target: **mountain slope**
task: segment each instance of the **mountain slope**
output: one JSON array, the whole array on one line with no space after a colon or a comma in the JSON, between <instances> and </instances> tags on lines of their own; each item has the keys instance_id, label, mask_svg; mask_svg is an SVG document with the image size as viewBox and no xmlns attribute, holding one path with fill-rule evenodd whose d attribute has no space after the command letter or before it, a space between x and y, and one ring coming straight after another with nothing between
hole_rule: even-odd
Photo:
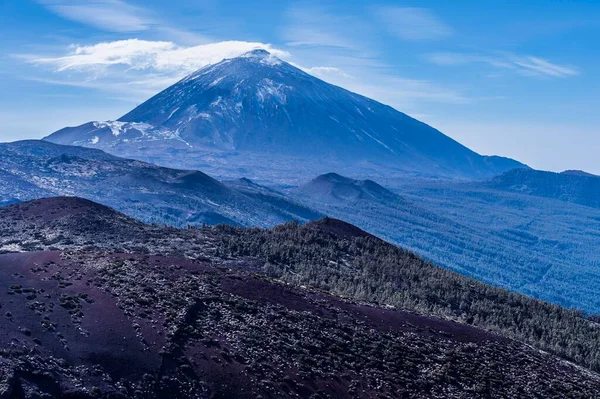
<instances>
[{"instance_id":1,"label":"mountain slope","mask_svg":"<svg viewBox=\"0 0 600 399\"><path fill-rule=\"evenodd\" d=\"M404 186L391 191L375 183L375 194L365 193L365 182L327 173L298 188L289 190L288 195L300 202L331 217L347 221L377 236L415 252L439 265L485 282L566 306L580 309L593 313L600 313L600 299L597 294L600 289L600 276L598 272L600 253L596 250L600 245L600 210L549 198L538 197L489 188L489 182L405 181Z\"/></svg>"},{"instance_id":2,"label":"mountain slope","mask_svg":"<svg viewBox=\"0 0 600 399\"><path fill-rule=\"evenodd\" d=\"M487 186L494 189L536 196L557 199L582 205L596 208L600 208L600 177L589 174L579 171L566 171L562 173L557 173L532 170L521 169L510 171L492 179Z\"/></svg>"},{"instance_id":3,"label":"mountain slope","mask_svg":"<svg viewBox=\"0 0 600 399\"><path fill-rule=\"evenodd\" d=\"M76 198L51 198L0 208L0 246L8 240L32 252L0 254L0 300L4 320L0 326L0 394L9 397L156 398L179 397L306 397L313 395L340 397L378 397L383 396L464 398L471 397L530 398L593 397L600 387L599 376L520 342L464 323L430 316L436 314L502 332L598 370L598 324L575 312L488 286L431 265L412 254L392 246L344 222L328 219L300 226L292 223L269 230L229 228L176 229L142 224L101 205ZM353 299L342 300L329 293L337 293ZM387 307L356 301L378 301ZM298 285L315 287L331 292L302 288Z\"/></svg>"},{"instance_id":4,"label":"mountain slope","mask_svg":"<svg viewBox=\"0 0 600 399\"><path fill-rule=\"evenodd\" d=\"M0 206L18 202L24 199L29 199L46 197L52 195L51 192L40 188L34 184L11 173L5 170L0 169Z\"/></svg>"},{"instance_id":5,"label":"mountain slope","mask_svg":"<svg viewBox=\"0 0 600 399\"><path fill-rule=\"evenodd\" d=\"M0 202L11 202L55 195L75 195L98 201L116 208L132 216L148 221L175 225L227 223L241 225L269 226L295 219L306 221L305 216L309 216L313 219L319 216L304 209L301 215L294 214L294 205L281 198L278 204L269 203L243 194L198 171L169 169L142 162L119 158L95 149L58 145L43 141L24 141L0 145Z\"/></svg>"},{"instance_id":6,"label":"mountain slope","mask_svg":"<svg viewBox=\"0 0 600 399\"><path fill-rule=\"evenodd\" d=\"M51 135L45 139L60 144L83 145L129 156L133 155L171 165L175 162L194 163L202 169L211 157L234 157L250 174L264 180L268 177L258 163L261 156L275 157L284 173L292 173L291 160L321 160L316 164L306 165L312 170L340 170L332 167L350 163L355 172L382 167L393 173L403 172L454 177L483 177L497 175L507 170L525 166L515 161L498 157L485 157L475 153L433 128L387 106L320 80L262 50L257 50L233 59L227 59L199 70L145 102L115 122L94 122L74 128L66 128ZM176 159L179 153L193 154L190 158ZM234 175L235 168L228 171Z\"/></svg>"},{"instance_id":7,"label":"mountain slope","mask_svg":"<svg viewBox=\"0 0 600 399\"><path fill-rule=\"evenodd\" d=\"M137 254L77 255L77 259L64 259L64 253L45 253L0 255L0 282L11 289L0 292L0 300L7 303L8 321L0 324L0 345L13 350L1 351L0 394L25 397L142 398L228 398L336 396L341 398L386 396L421 397L426 392L433 397L457 398L493 394L497 397L528 397L529 385L546 398L557 398L575 391L587 396L600 388L600 382L571 365L485 331L442 320L340 300L328 295L292 288L240 272L223 270L177 258L141 256ZM46 281L41 277L48 273L60 273L60 281ZM35 297L36 313L27 307L27 297ZM151 302L149 292L160 294L161 300ZM40 265L32 272L31 262ZM94 284L82 284L79 279L84 279Z\"/></svg>"},{"instance_id":8,"label":"mountain slope","mask_svg":"<svg viewBox=\"0 0 600 399\"><path fill-rule=\"evenodd\" d=\"M308 196L317 197L321 200L328 201L348 201L353 202L363 200L387 203L393 203L400 202L402 198L371 180L358 180L345 177L335 173L329 173L317 177L310 182L300 187L298 191L302 194Z\"/></svg>"},{"instance_id":9,"label":"mountain slope","mask_svg":"<svg viewBox=\"0 0 600 399\"><path fill-rule=\"evenodd\" d=\"M267 187L259 185L246 178L232 180L223 182L225 185L245 195L271 205L278 209L283 213L289 213L290 219L305 220L315 220L323 217L324 215L291 199L283 193Z\"/></svg>"}]
</instances>

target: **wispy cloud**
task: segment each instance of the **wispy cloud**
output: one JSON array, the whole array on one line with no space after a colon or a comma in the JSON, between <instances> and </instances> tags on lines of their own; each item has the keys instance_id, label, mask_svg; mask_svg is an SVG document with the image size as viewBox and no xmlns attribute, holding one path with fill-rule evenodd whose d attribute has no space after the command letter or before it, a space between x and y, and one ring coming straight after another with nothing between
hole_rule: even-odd
<instances>
[{"instance_id":1,"label":"wispy cloud","mask_svg":"<svg viewBox=\"0 0 600 399\"><path fill-rule=\"evenodd\" d=\"M430 103L465 104L472 100L457 90L439 85L434 82L426 80L404 78L394 75L384 73L372 74L370 68L352 68L356 75L350 74L341 68L316 66L308 68L295 64L299 68L310 74L318 77L328 82L368 97L393 106L401 110L405 110L412 107L417 103Z\"/></svg>"},{"instance_id":2,"label":"wispy cloud","mask_svg":"<svg viewBox=\"0 0 600 399\"><path fill-rule=\"evenodd\" d=\"M342 49L354 49L357 44L348 36L348 29L361 29L362 22L357 18L333 13L322 7L304 6L306 7L293 7L286 12L284 17L285 25L281 33L283 39L289 47L326 47Z\"/></svg>"},{"instance_id":3,"label":"wispy cloud","mask_svg":"<svg viewBox=\"0 0 600 399\"><path fill-rule=\"evenodd\" d=\"M402 7L379 7L375 9L375 15L387 30L391 34L402 40L413 41L421 41L442 39L452 35L453 29L442 21L439 17L429 10L424 8Z\"/></svg>"},{"instance_id":4,"label":"wispy cloud","mask_svg":"<svg viewBox=\"0 0 600 399\"><path fill-rule=\"evenodd\" d=\"M390 105L407 112L420 113L424 104L437 103L463 104L470 99L458 89L446 87L429 80L408 78L386 62L388 49L381 47L381 28L392 30L399 21L405 25L392 33L408 40L421 40L444 37L453 31L425 9L387 7L375 10L365 9L364 15L347 15L342 12L322 7L306 5L302 7L293 7L288 10L283 21L282 35L287 45L293 49L292 58L305 71L331 83Z\"/></svg>"},{"instance_id":5,"label":"wispy cloud","mask_svg":"<svg viewBox=\"0 0 600 399\"><path fill-rule=\"evenodd\" d=\"M124 97L133 102L142 100L169 86L186 75L204 66L215 63L225 58L231 58L257 48L263 48L280 58L294 61L294 65L309 73L329 82L366 96L373 98L407 112L420 112L416 104L435 102L457 104L468 102L468 98L458 90L438 85L430 81L400 77L379 60L345 55L334 55L318 51L308 51L311 55L307 57L297 56L305 52L297 48L294 54L266 43L237 41L228 41L185 47L166 41L129 40L97 43L93 45L72 45L65 54L53 56L23 55L17 56L32 65L45 68L51 74L21 77L23 79L46 84L66 86L82 89L103 91Z\"/></svg>"},{"instance_id":6,"label":"wispy cloud","mask_svg":"<svg viewBox=\"0 0 600 399\"><path fill-rule=\"evenodd\" d=\"M39 77L44 83L66 85L87 89L102 90L135 99L143 98L168 86L184 76L202 67L256 48L265 48L276 56L287 60L308 73L334 84L393 106L406 112L422 113L423 105L433 103L460 104L468 102L469 98L459 89L438 84L432 81L403 76L385 61L386 51L378 46L376 19L373 14L365 13L370 18L360 18L356 15L345 15L321 6L290 7L284 14L280 31L285 47L276 47L266 43L238 41L227 41L181 47L173 41L155 41L132 39L99 43L91 45L72 45L65 54L46 56L29 56L25 59L31 64L48 68L52 75ZM409 15L412 28L411 38L425 38L424 33L417 34L415 26L429 27L429 37L449 34L441 22L434 26L431 21L437 20L421 9L402 9L394 15Z\"/></svg>"},{"instance_id":7,"label":"wispy cloud","mask_svg":"<svg viewBox=\"0 0 600 399\"><path fill-rule=\"evenodd\" d=\"M290 55L286 52L278 49L269 44L257 42L227 41L187 47L179 46L172 42L164 41L151 41L135 39L129 39L84 46L73 45L67 55L52 57L43 57L29 56L28 61L33 64L42 65L50 65L58 72L71 70L86 71L105 71L112 67L125 67L129 70L142 70L172 73L176 75L187 74L207 65L217 62L225 58L234 57L251 50L259 48L265 49L279 57L285 57Z\"/></svg>"},{"instance_id":8,"label":"wispy cloud","mask_svg":"<svg viewBox=\"0 0 600 399\"><path fill-rule=\"evenodd\" d=\"M342 69L335 67L319 66L307 68L298 65L294 65L308 73L315 76L325 79L333 75L338 75L345 78L351 78L353 77L342 70Z\"/></svg>"},{"instance_id":9,"label":"wispy cloud","mask_svg":"<svg viewBox=\"0 0 600 399\"><path fill-rule=\"evenodd\" d=\"M489 55L454 53L433 53L426 56L427 60L435 64L445 66L457 66L475 63L485 64L498 69L506 69L515 71L521 75L532 76L539 76L555 78L564 78L574 76L579 74L579 70L573 66L559 65L538 57L509 54Z\"/></svg>"},{"instance_id":10,"label":"wispy cloud","mask_svg":"<svg viewBox=\"0 0 600 399\"><path fill-rule=\"evenodd\" d=\"M293 50L293 58L301 60L300 64L304 65L304 71L320 77L348 77L359 71L380 69L386 67L374 44L376 40L371 22L353 15L348 15L320 6L305 5L301 7L293 6L285 12L280 32L285 44Z\"/></svg>"},{"instance_id":11,"label":"wispy cloud","mask_svg":"<svg viewBox=\"0 0 600 399\"><path fill-rule=\"evenodd\" d=\"M522 73L528 73L534 75L540 75L538 74L554 77L565 77L578 75L579 71L574 67L558 65L537 57L531 56L527 56L513 59L514 64L521 68Z\"/></svg>"},{"instance_id":12,"label":"wispy cloud","mask_svg":"<svg viewBox=\"0 0 600 399\"><path fill-rule=\"evenodd\" d=\"M187 43L194 43L209 42L208 38L194 31L187 30L174 23L165 20L152 9L134 5L124 0L35 0L54 13L65 19L77 22L106 32L123 33L146 33L152 32L165 38Z\"/></svg>"},{"instance_id":13,"label":"wispy cloud","mask_svg":"<svg viewBox=\"0 0 600 399\"><path fill-rule=\"evenodd\" d=\"M452 88L443 86L429 80L409 79L391 75L383 75L372 81L366 80L340 81L340 85L348 88L353 91L392 106L399 110L410 113L419 112L422 104L440 103L447 104L467 104L473 100L459 90Z\"/></svg>"},{"instance_id":14,"label":"wispy cloud","mask_svg":"<svg viewBox=\"0 0 600 399\"><path fill-rule=\"evenodd\" d=\"M112 32L138 32L147 30L156 23L146 10L139 7L133 6L121 0L38 0L41 4L45 6L50 10L64 18L84 24L93 26L99 29Z\"/></svg>"},{"instance_id":15,"label":"wispy cloud","mask_svg":"<svg viewBox=\"0 0 600 399\"><path fill-rule=\"evenodd\" d=\"M61 86L80 89L100 91L117 95L121 101L126 101L130 103L139 103L139 101L152 96L162 89L173 83L176 79L153 79L129 82L107 77L100 79L81 79L70 76L63 76L52 78L32 76L21 76L20 79L43 84L57 86Z\"/></svg>"},{"instance_id":16,"label":"wispy cloud","mask_svg":"<svg viewBox=\"0 0 600 399\"><path fill-rule=\"evenodd\" d=\"M129 39L84 46L80 45L72 45L66 54L55 56L21 55L13 56L28 63L45 69L41 75L20 76L21 79L46 84L112 93L131 102L137 102L157 93L190 73L207 65L218 62L225 58L231 58L257 48L266 49L280 58L287 58L289 54L266 43L237 41L226 41L194 46L180 46L172 42Z\"/></svg>"}]
</instances>

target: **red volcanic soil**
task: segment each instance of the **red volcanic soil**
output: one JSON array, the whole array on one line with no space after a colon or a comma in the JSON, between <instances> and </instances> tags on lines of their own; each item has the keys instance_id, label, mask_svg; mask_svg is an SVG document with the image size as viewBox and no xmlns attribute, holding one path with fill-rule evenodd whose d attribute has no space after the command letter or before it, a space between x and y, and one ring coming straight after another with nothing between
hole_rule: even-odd
<instances>
[{"instance_id":1,"label":"red volcanic soil","mask_svg":"<svg viewBox=\"0 0 600 399\"><path fill-rule=\"evenodd\" d=\"M148 351L136 335L131 322L117 306L113 296L88 282L94 273L78 271L78 264L63 261L59 252L38 252L0 255L0 285L6 288L0 291L0 298L4 319L0 325L0 346L5 346L13 342L23 343L41 352L65 359L73 365L98 364L108 372L117 376L136 376L155 370L160 364L160 357ZM10 311L10 318L5 314Z\"/></svg>"},{"instance_id":2,"label":"red volcanic soil","mask_svg":"<svg viewBox=\"0 0 600 399\"><path fill-rule=\"evenodd\" d=\"M306 225L307 228L311 228L326 232L335 236L336 237L340 238L367 237L367 236L374 237L370 234L366 232L355 226L337 219L327 217L317 221L311 222Z\"/></svg>"},{"instance_id":3,"label":"red volcanic soil","mask_svg":"<svg viewBox=\"0 0 600 399\"><path fill-rule=\"evenodd\" d=\"M542 397L562 397L570 391L598 392L600 383L584 372L519 343L473 327L403 311L347 301L322 292L297 288L241 271L173 257L79 251L75 252L37 252L0 255L0 347L12 349L0 353L0 397L70 397L91 398L112 397L135 398L200 398L369 397L487 397L495 392L498 397L525 397L532 381Z\"/></svg>"},{"instance_id":4,"label":"red volcanic soil","mask_svg":"<svg viewBox=\"0 0 600 399\"><path fill-rule=\"evenodd\" d=\"M67 217L72 218L87 216L94 213L115 214L118 213L107 207L88 200L76 197L55 197L16 204L9 207L0 208L0 214L5 213L9 214L13 219L20 215L22 219L33 222L45 223Z\"/></svg>"},{"instance_id":5,"label":"red volcanic soil","mask_svg":"<svg viewBox=\"0 0 600 399\"><path fill-rule=\"evenodd\" d=\"M423 316L406 311L394 309L388 309L373 305L344 300L326 293L306 290L302 290L283 284L276 284L258 277L252 278L244 278L237 276L231 275L221 281L223 291L260 303L284 306L289 309L314 313L344 323L343 319L339 320L329 309L335 308L343 310L348 314L344 317L359 320L384 333L393 332L414 332L436 338L454 340L462 342L487 342L491 341L508 342L506 338L475 327L437 318Z\"/></svg>"}]
</instances>

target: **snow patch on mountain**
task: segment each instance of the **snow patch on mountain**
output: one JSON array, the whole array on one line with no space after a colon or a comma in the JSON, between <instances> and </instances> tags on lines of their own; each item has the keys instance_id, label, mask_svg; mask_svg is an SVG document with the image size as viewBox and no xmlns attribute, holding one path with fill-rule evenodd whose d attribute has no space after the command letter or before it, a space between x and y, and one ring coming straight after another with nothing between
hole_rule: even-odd
<instances>
[{"instance_id":1,"label":"snow patch on mountain","mask_svg":"<svg viewBox=\"0 0 600 399\"><path fill-rule=\"evenodd\" d=\"M281 65L282 61L278 58L274 56L267 51L262 49L257 49L246 53L240 56L240 58L252 59L253 60L258 60L261 64L273 66Z\"/></svg>"},{"instance_id":2,"label":"snow patch on mountain","mask_svg":"<svg viewBox=\"0 0 600 399\"><path fill-rule=\"evenodd\" d=\"M277 83L272 80L268 78L264 78L259 84L257 88L257 97L262 104L270 98L276 99L282 105L286 103L286 91L292 91L293 87L281 83Z\"/></svg>"},{"instance_id":3,"label":"snow patch on mountain","mask_svg":"<svg viewBox=\"0 0 600 399\"><path fill-rule=\"evenodd\" d=\"M111 130L112 134L117 137L122 133L124 125L128 125L124 122L112 121L106 121L104 122L94 122L94 126L99 129L107 128Z\"/></svg>"},{"instance_id":4,"label":"snow patch on mountain","mask_svg":"<svg viewBox=\"0 0 600 399\"><path fill-rule=\"evenodd\" d=\"M166 119L169 120L173 117L173 116L180 108L181 107L177 107L168 115L170 116Z\"/></svg>"},{"instance_id":5,"label":"snow patch on mountain","mask_svg":"<svg viewBox=\"0 0 600 399\"><path fill-rule=\"evenodd\" d=\"M211 88L219 84L225 77L224 76L216 79L211 83L207 86L207 88Z\"/></svg>"},{"instance_id":6,"label":"snow patch on mountain","mask_svg":"<svg viewBox=\"0 0 600 399\"><path fill-rule=\"evenodd\" d=\"M98 129L109 129L115 137L118 137L129 130L136 130L143 133L147 133L155 128L153 126L147 123L132 123L116 121L97 121L93 123L94 127Z\"/></svg>"}]
</instances>

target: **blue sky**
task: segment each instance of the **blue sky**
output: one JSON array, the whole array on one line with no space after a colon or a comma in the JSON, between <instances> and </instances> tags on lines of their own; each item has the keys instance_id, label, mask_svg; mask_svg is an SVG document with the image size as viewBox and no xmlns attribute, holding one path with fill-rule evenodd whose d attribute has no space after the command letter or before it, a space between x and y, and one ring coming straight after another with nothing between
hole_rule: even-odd
<instances>
[{"instance_id":1,"label":"blue sky","mask_svg":"<svg viewBox=\"0 0 600 399\"><path fill-rule=\"evenodd\" d=\"M323 79L391 105L430 124L480 153L510 156L542 170L582 169L600 174L600 118L598 89L600 85L598 39L600 35L600 3L596 1L533 0L525 1L349 1L311 2L307 1L131 0L4 0L0 5L0 141L42 137L57 129L94 120L115 119L160 90L197 68L260 46Z\"/></svg>"}]
</instances>

